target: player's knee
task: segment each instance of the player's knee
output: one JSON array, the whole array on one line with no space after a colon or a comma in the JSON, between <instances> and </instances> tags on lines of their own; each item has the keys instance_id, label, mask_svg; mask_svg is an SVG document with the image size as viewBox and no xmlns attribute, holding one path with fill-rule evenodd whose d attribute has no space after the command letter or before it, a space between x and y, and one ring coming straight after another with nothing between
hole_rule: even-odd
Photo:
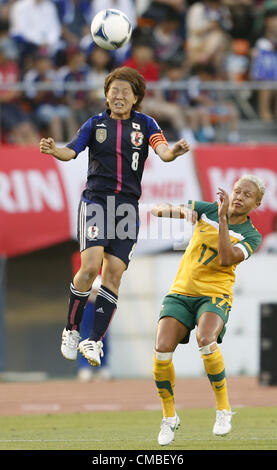
<instances>
[{"instance_id":1,"label":"player's knee","mask_svg":"<svg viewBox=\"0 0 277 470\"><path fill-rule=\"evenodd\" d=\"M197 341L199 348L202 348L214 343L216 343L216 338L214 334L204 333L197 335Z\"/></svg>"},{"instance_id":2,"label":"player's knee","mask_svg":"<svg viewBox=\"0 0 277 470\"><path fill-rule=\"evenodd\" d=\"M170 341L166 338L160 337L162 338L157 339L156 343L155 348L156 353L170 353L174 350L173 346Z\"/></svg>"},{"instance_id":3,"label":"player's knee","mask_svg":"<svg viewBox=\"0 0 277 470\"><path fill-rule=\"evenodd\" d=\"M79 273L83 278L84 280L93 282L99 272L99 268L94 265L96 264L92 263L87 263L83 265L82 265L79 271Z\"/></svg>"}]
</instances>

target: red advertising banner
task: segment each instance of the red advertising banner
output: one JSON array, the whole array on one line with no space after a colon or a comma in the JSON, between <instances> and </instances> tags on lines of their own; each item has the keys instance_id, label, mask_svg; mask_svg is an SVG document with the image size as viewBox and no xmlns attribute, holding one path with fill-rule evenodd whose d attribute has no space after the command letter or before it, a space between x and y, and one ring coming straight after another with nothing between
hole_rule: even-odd
<instances>
[{"instance_id":1,"label":"red advertising banner","mask_svg":"<svg viewBox=\"0 0 277 470\"><path fill-rule=\"evenodd\" d=\"M240 145L236 146L218 145L211 145L209 146L200 146L194 149L196 170L203 196L203 200L212 201L217 200L216 192L220 186L230 193L232 189L234 182L240 178L243 174L252 174L263 179L266 185L266 192L260 208L251 214L251 219L253 223L263 236L273 231L273 220L277 213L277 145Z\"/></svg>"},{"instance_id":2,"label":"red advertising banner","mask_svg":"<svg viewBox=\"0 0 277 470\"><path fill-rule=\"evenodd\" d=\"M41 154L38 148L27 148L11 146L2 146L0 150L0 253L9 257L19 255L71 239L76 237L77 210L82 189L85 183L87 171L87 154L79 155L77 159L70 162L59 162L55 158ZM231 192L234 182L243 174L250 173L263 178L267 187L261 207L252 216L253 223L264 236L273 230L273 219L277 212L277 145L242 145L238 146L212 145L196 147L192 153L169 164L162 163L156 155L149 155L143 178L143 190L140 202L141 223L140 236L137 249L143 251L156 249L159 245L157 239L149 237L148 228L146 219L151 205L156 202L185 202L191 198L212 201L217 199L216 193L219 186ZM161 244L168 243L167 237Z\"/></svg>"},{"instance_id":3,"label":"red advertising banner","mask_svg":"<svg viewBox=\"0 0 277 470\"><path fill-rule=\"evenodd\" d=\"M69 219L66 198L61 175L54 159L41 154L37 148L26 148L11 146L1 147L0 168L0 255L13 256L28 252L70 239Z\"/></svg>"}]
</instances>

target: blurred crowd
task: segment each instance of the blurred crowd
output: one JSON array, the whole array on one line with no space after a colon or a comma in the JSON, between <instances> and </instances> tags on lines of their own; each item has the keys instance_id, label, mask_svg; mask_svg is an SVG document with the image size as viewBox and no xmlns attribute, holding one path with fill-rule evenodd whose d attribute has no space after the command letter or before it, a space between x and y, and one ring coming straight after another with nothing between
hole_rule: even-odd
<instances>
[{"instance_id":1,"label":"blurred crowd","mask_svg":"<svg viewBox=\"0 0 277 470\"><path fill-rule=\"evenodd\" d=\"M103 110L105 106L103 87L105 75L116 66L125 65L138 69L149 84L160 82L162 87L149 86L143 105L142 111L155 117L168 134L168 138L184 137L191 142L214 142L216 126L226 126L226 140L232 144L239 141L239 121L243 116L244 111L230 93L219 89L205 90L202 82L231 81L277 81L277 0L158 0L0 0L0 139L2 143L25 145L38 143L41 136L50 135L58 142L69 141L73 134L88 117ZM124 11L132 22L133 32L131 41L124 47L112 52L101 49L94 44L90 32L90 23L96 12L106 8L115 8ZM250 97L260 119L267 122L273 121L277 115L277 92L268 88L253 93ZM8 86L17 83L24 84L24 89L9 89ZM186 88L174 87L174 82L186 83Z\"/></svg>"}]
</instances>

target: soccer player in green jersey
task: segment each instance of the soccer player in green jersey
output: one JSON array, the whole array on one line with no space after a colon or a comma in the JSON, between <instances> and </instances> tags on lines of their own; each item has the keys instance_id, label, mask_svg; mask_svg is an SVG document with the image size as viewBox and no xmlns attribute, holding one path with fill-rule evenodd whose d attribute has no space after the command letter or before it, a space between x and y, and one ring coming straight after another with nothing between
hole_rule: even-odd
<instances>
[{"instance_id":1,"label":"soccer player in green jersey","mask_svg":"<svg viewBox=\"0 0 277 470\"><path fill-rule=\"evenodd\" d=\"M235 281L235 267L254 253L261 243L261 235L252 224L249 213L260 205L265 191L265 184L253 175L244 175L234 185L230 198L225 190L220 187L218 191L219 201L214 203L195 201L189 201L188 205L173 206L169 205L158 205L152 208L152 214L159 217L165 216L186 218L196 224L192 238L181 260L178 271L168 294L164 299L157 328L154 357L153 374L163 409L163 418L158 439L159 444L166 445L173 441L175 432L180 423L174 404L175 371L172 359L174 351L179 343L188 343L190 331L197 326L196 337L205 369L215 395L216 403L216 419L213 429L214 435L224 435L230 432L232 413L228 396L223 357L218 345L224 336L229 314L232 304L232 288Z\"/></svg>"}]
</instances>

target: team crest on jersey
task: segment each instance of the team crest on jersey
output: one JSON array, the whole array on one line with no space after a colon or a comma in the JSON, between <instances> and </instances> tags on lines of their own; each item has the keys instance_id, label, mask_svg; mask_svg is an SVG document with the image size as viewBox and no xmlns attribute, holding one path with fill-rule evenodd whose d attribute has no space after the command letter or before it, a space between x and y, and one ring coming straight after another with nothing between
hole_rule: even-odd
<instances>
[{"instance_id":1,"label":"team crest on jersey","mask_svg":"<svg viewBox=\"0 0 277 470\"><path fill-rule=\"evenodd\" d=\"M87 238L91 240L97 240L98 235L99 231L99 228L96 226L89 226L87 229Z\"/></svg>"},{"instance_id":2,"label":"team crest on jersey","mask_svg":"<svg viewBox=\"0 0 277 470\"><path fill-rule=\"evenodd\" d=\"M138 147L142 145L144 136L142 132L137 131L133 131L132 133L131 131L131 141L134 146Z\"/></svg>"},{"instance_id":3,"label":"team crest on jersey","mask_svg":"<svg viewBox=\"0 0 277 470\"><path fill-rule=\"evenodd\" d=\"M96 131L96 139L99 143L103 143L106 140L107 136L107 129L103 128L98 128Z\"/></svg>"}]
</instances>

